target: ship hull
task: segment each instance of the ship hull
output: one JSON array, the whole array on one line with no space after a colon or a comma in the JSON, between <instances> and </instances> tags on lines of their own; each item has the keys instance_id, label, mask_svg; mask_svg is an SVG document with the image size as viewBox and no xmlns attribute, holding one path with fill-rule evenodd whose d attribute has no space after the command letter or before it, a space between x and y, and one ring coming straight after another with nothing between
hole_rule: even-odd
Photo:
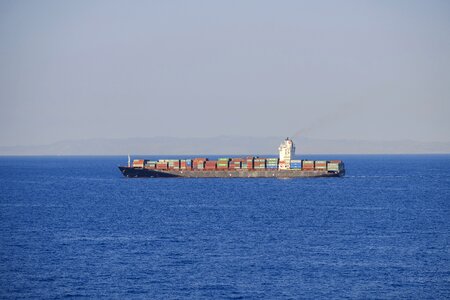
<instances>
[{"instance_id":1,"label":"ship hull","mask_svg":"<svg viewBox=\"0 0 450 300\"><path fill-rule=\"evenodd\" d=\"M340 177L344 175L345 171L334 172L323 170L276 170L265 169L263 170L247 170L243 169L235 170L161 170L127 167L119 167L120 170L125 177L132 178L159 178L163 177L170 178L168 177L201 178L300 178L323 177Z\"/></svg>"}]
</instances>

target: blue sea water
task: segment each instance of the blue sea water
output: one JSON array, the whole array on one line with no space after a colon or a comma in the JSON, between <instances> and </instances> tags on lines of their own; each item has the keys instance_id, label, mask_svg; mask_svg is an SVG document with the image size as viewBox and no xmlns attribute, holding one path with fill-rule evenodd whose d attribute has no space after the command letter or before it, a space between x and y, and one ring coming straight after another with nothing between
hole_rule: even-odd
<instances>
[{"instance_id":1,"label":"blue sea water","mask_svg":"<svg viewBox=\"0 0 450 300\"><path fill-rule=\"evenodd\" d=\"M121 176L116 166L125 162L125 157L0 157L0 298L12 298L177 299L326 299L335 298L372 299L450 299L450 155L387 156L327 155L345 160L347 172L345 178L279 179L128 179Z\"/></svg>"}]
</instances>

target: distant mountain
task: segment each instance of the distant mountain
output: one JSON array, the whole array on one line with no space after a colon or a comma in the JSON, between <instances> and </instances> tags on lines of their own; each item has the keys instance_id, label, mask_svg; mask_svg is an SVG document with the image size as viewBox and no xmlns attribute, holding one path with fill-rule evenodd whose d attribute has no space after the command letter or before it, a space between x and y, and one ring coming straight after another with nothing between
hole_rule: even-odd
<instances>
[{"instance_id":1,"label":"distant mountain","mask_svg":"<svg viewBox=\"0 0 450 300\"><path fill-rule=\"evenodd\" d=\"M116 139L92 139L63 141L46 145L34 146L20 146L0 147L0 155L123 155L129 154L168 155L184 154L189 155L212 154L276 154L280 143L284 137L236 137L220 136L208 138L185 138L163 137ZM334 140L311 139L303 137L294 140L297 148L297 153L314 154L408 154L431 153L450 153L450 142L383 141Z\"/></svg>"}]
</instances>

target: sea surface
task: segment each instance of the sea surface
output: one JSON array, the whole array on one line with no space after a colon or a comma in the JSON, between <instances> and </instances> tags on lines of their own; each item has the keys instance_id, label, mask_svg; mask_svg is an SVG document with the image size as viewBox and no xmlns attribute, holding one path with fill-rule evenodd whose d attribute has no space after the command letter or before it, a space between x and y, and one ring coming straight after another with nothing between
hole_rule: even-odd
<instances>
[{"instance_id":1,"label":"sea surface","mask_svg":"<svg viewBox=\"0 0 450 300\"><path fill-rule=\"evenodd\" d=\"M129 179L123 177L116 166L126 163L126 157L0 157L0 299L51 299L74 298L109 299L430 299L450 299L450 155L328 155L308 157L344 159L348 174L343 178L273 179Z\"/></svg>"}]
</instances>

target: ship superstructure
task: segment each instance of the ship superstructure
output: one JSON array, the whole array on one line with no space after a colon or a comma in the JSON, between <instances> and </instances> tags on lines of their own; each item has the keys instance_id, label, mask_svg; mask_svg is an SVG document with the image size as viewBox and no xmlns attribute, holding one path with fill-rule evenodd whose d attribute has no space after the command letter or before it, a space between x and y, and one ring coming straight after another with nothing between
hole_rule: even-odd
<instances>
[{"instance_id":1,"label":"ship superstructure","mask_svg":"<svg viewBox=\"0 0 450 300\"><path fill-rule=\"evenodd\" d=\"M281 144L279 148L279 169L282 170L286 170L290 169L291 166L291 162L295 154L295 146L292 140L288 138L286 138Z\"/></svg>"}]
</instances>

